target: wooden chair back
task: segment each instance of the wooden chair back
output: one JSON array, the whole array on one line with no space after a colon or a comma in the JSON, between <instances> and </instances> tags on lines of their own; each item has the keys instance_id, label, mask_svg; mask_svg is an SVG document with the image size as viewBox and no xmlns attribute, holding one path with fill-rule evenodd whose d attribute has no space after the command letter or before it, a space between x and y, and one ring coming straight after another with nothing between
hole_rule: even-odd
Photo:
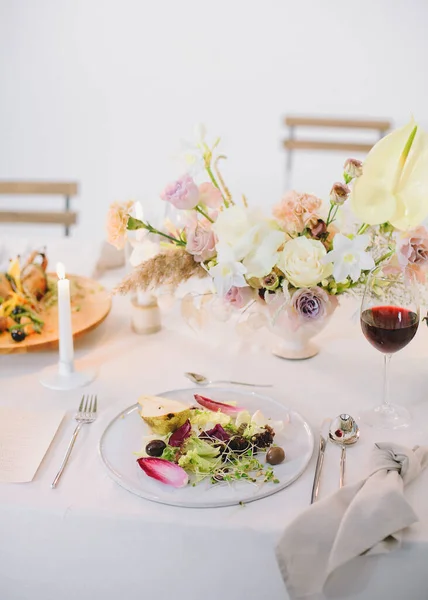
<instances>
[{"instance_id":1,"label":"wooden chair back","mask_svg":"<svg viewBox=\"0 0 428 600\"><path fill-rule=\"evenodd\" d=\"M42 196L48 195L61 196L65 199L64 211L48 211L0 210L0 223L23 223L46 224L56 224L64 226L65 234L68 237L71 226L76 224L77 220L77 213L71 210L71 198L78 194L78 184L75 182L53 182L31 181L0 181L0 195L5 196L25 195L31 196L35 195Z\"/></svg>"},{"instance_id":2,"label":"wooden chair back","mask_svg":"<svg viewBox=\"0 0 428 600\"><path fill-rule=\"evenodd\" d=\"M287 152L286 172L287 186L289 189L291 181L292 161L294 151L299 150L324 151L346 151L354 154L367 153L378 139L382 138L391 129L391 121L384 119L365 119L325 117L293 116L286 116L284 122L288 129L288 137L284 140L283 144ZM332 129L361 130L375 133L378 138L371 143L353 140L345 141L336 141L329 139L296 139L296 131L297 127Z\"/></svg>"}]
</instances>

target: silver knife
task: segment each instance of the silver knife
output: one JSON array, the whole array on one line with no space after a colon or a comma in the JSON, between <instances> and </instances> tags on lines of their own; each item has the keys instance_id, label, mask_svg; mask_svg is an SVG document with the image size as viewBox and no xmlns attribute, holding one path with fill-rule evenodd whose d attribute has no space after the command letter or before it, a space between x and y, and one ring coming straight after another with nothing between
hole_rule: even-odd
<instances>
[{"instance_id":1,"label":"silver knife","mask_svg":"<svg viewBox=\"0 0 428 600\"><path fill-rule=\"evenodd\" d=\"M315 472L312 490L311 500L311 504L317 500L320 486L320 481L323 465L325 452L328 438L329 428L332 420L328 418L323 420L320 431L319 445L319 449Z\"/></svg>"}]
</instances>

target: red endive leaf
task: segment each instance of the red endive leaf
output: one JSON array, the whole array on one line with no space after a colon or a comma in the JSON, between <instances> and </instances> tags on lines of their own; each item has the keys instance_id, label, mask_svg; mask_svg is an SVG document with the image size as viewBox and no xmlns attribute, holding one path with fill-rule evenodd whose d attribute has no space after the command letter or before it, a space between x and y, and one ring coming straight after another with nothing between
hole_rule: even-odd
<instances>
[{"instance_id":1,"label":"red endive leaf","mask_svg":"<svg viewBox=\"0 0 428 600\"><path fill-rule=\"evenodd\" d=\"M196 393L194 396L196 400L200 405L209 410L215 412L221 412L230 416L236 416L240 412L246 409L243 408L215 401L206 397L202 396Z\"/></svg>"},{"instance_id":2,"label":"red endive leaf","mask_svg":"<svg viewBox=\"0 0 428 600\"><path fill-rule=\"evenodd\" d=\"M185 470L178 465L170 462L164 459L151 457L137 458L137 462L143 471L149 476L163 483L179 488L186 486L189 479L188 475Z\"/></svg>"}]
</instances>

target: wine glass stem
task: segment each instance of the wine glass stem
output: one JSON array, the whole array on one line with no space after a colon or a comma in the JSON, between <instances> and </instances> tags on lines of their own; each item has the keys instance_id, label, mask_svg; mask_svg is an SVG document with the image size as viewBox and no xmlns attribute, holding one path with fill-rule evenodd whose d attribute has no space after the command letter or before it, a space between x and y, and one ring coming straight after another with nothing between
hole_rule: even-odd
<instances>
[{"instance_id":1,"label":"wine glass stem","mask_svg":"<svg viewBox=\"0 0 428 600\"><path fill-rule=\"evenodd\" d=\"M384 357L384 369L383 392L383 405L385 406L389 406L389 368L392 354L385 354Z\"/></svg>"}]
</instances>

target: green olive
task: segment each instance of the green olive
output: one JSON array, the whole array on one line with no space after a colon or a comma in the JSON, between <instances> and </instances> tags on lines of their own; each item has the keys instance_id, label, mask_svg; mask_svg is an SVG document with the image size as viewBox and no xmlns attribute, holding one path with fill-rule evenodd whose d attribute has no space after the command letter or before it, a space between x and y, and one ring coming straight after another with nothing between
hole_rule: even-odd
<instances>
[{"instance_id":1,"label":"green olive","mask_svg":"<svg viewBox=\"0 0 428 600\"><path fill-rule=\"evenodd\" d=\"M285 460L285 453L282 447L271 447L268 451L266 455L266 462L272 465L277 465L281 463Z\"/></svg>"}]
</instances>

